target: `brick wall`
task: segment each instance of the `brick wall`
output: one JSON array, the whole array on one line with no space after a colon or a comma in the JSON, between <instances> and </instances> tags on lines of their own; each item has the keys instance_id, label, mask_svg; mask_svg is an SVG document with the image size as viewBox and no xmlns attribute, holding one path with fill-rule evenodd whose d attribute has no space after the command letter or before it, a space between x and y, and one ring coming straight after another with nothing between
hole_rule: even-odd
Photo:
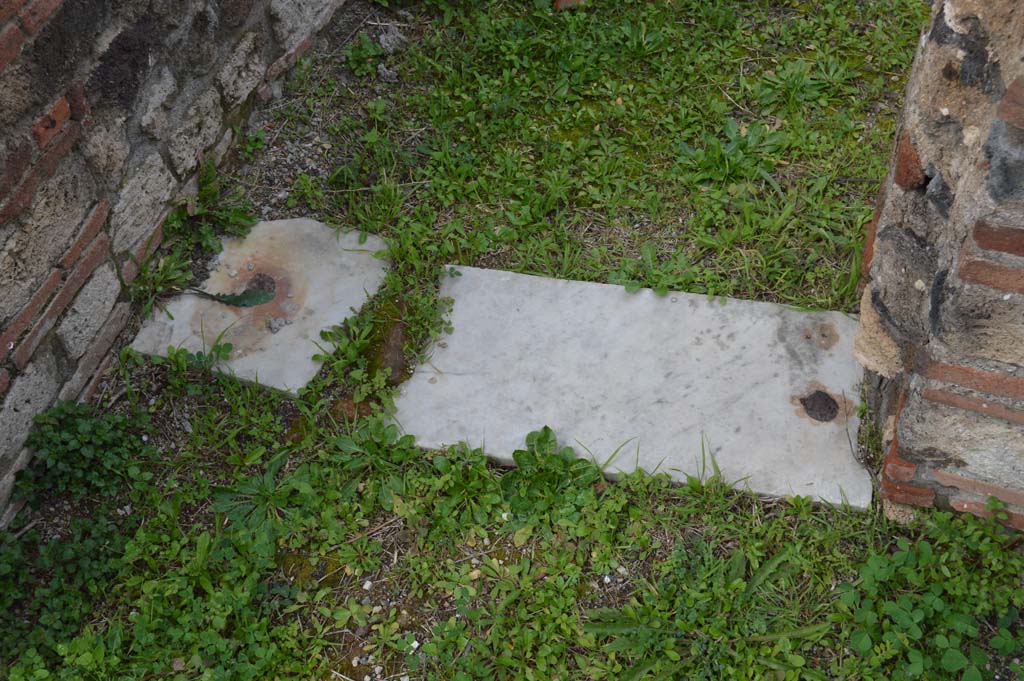
<instances>
[{"instance_id":1,"label":"brick wall","mask_svg":"<svg viewBox=\"0 0 1024 681\"><path fill-rule=\"evenodd\" d=\"M28 461L23 446L34 416L58 399L77 399L89 392L91 379L110 362L109 349L131 314L121 283L137 275L136 260L144 259L159 242L159 225L173 201L189 186L204 158L223 154L232 141L232 126L243 120L252 96L268 97L270 81L280 78L309 46L312 35L326 23L343 0L0 0L0 401L0 512L9 498L15 472Z\"/></svg>"},{"instance_id":2,"label":"brick wall","mask_svg":"<svg viewBox=\"0 0 1024 681\"><path fill-rule=\"evenodd\" d=\"M881 495L891 501L984 513L986 500L993 495L1009 505L1011 524L1024 530L1024 4L1017 0L937 0L919 45L890 170L869 235L864 260L868 281L862 300L861 330L856 346L860 361L876 375L876 401L889 432L881 476Z\"/></svg>"}]
</instances>

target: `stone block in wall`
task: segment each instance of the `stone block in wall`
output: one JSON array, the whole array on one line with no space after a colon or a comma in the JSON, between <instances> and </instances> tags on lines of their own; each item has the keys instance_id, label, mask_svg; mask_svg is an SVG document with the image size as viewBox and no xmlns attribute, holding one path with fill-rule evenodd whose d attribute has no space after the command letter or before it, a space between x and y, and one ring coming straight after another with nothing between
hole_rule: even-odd
<instances>
[{"instance_id":1,"label":"stone block in wall","mask_svg":"<svg viewBox=\"0 0 1024 681\"><path fill-rule=\"evenodd\" d=\"M160 50L168 35L159 30L158 18L147 13L142 16L125 15L119 25L125 27L111 38L105 36L103 50L89 76L86 87L94 96L98 103L116 107L127 113L133 113L136 109L138 95L151 68L161 58Z\"/></svg>"},{"instance_id":2,"label":"stone block in wall","mask_svg":"<svg viewBox=\"0 0 1024 681\"><path fill-rule=\"evenodd\" d=\"M113 189L119 185L124 164L131 152L126 127L126 117L115 110L109 109L94 115L84 135L82 149L83 155L106 189Z\"/></svg>"},{"instance_id":3,"label":"stone block in wall","mask_svg":"<svg viewBox=\"0 0 1024 681\"><path fill-rule=\"evenodd\" d=\"M949 353L963 357L993 361L1013 365L1024 366L1024 295L1002 291L974 284L951 291L941 310L941 341Z\"/></svg>"},{"instance_id":4,"label":"stone block in wall","mask_svg":"<svg viewBox=\"0 0 1024 681\"><path fill-rule=\"evenodd\" d=\"M82 128L78 122L72 122L43 153L26 171L23 178L12 191L8 199L0 209L0 226L11 224L23 215L35 199L38 188L50 178L80 138Z\"/></svg>"},{"instance_id":5,"label":"stone block in wall","mask_svg":"<svg viewBox=\"0 0 1024 681\"><path fill-rule=\"evenodd\" d=\"M72 156L65 160L54 175L39 188L21 226L8 237L0 250L0 289L5 292L0 298L0 319L7 318L23 306L71 242L95 197L95 184L80 157Z\"/></svg>"},{"instance_id":6,"label":"stone block in wall","mask_svg":"<svg viewBox=\"0 0 1024 681\"><path fill-rule=\"evenodd\" d=\"M224 132L214 148L209 152L209 156L215 164L220 164L230 150L235 138L234 133L231 128L227 128ZM186 189L185 196L193 196L198 188L198 177L196 182L197 188L196 190Z\"/></svg>"},{"instance_id":7,"label":"stone block in wall","mask_svg":"<svg viewBox=\"0 0 1024 681\"><path fill-rule=\"evenodd\" d=\"M107 260L109 249L109 237L102 232L90 245L81 259L68 276L42 315L35 323L30 331L14 350L13 357L15 365L21 370L28 364L36 350L56 324L81 288L88 280L94 270Z\"/></svg>"},{"instance_id":8,"label":"stone block in wall","mask_svg":"<svg viewBox=\"0 0 1024 681\"><path fill-rule=\"evenodd\" d=\"M188 107L180 123L168 140L168 151L175 170L179 177L184 177L197 167L201 153L219 139L223 125L223 112L217 92L211 89L200 95L192 105Z\"/></svg>"},{"instance_id":9,"label":"stone block in wall","mask_svg":"<svg viewBox=\"0 0 1024 681\"><path fill-rule=\"evenodd\" d=\"M118 336L125 326L132 313L131 305L125 301L115 305L110 313L102 323L99 330L80 359L73 375L64 385L58 397L62 400L72 400L79 399L90 380L96 375Z\"/></svg>"},{"instance_id":10,"label":"stone block in wall","mask_svg":"<svg viewBox=\"0 0 1024 681\"><path fill-rule=\"evenodd\" d=\"M218 7L212 3L196 3L187 23L172 42L168 45L177 57L176 61L180 68L190 73L194 77L205 77L215 66L228 40L218 40L217 29L219 24Z\"/></svg>"},{"instance_id":11,"label":"stone block in wall","mask_svg":"<svg viewBox=\"0 0 1024 681\"><path fill-rule=\"evenodd\" d=\"M175 180L158 153L152 151L139 166L127 173L128 178L120 190L119 198L112 212L111 227L113 234L113 252L117 254L128 250L149 235L163 212L165 203L171 198L177 185Z\"/></svg>"},{"instance_id":12,"label":"stone block in wall","mask_svg":"<svg viewBox=\"0 0 1024 681\"><path fill-rule=\"evenodd\" d=\"M57 394L64 378L55 354L47 348L37 353L24 372L15 378L0 408L0 476L10 473L32 428L34 416L50 406Z\"/></svg>"},{"instance_id":13,"label":"stone block in wall","mask_svg":"<svg viewBox=\"0 0 1024 681\"><path fill-rule=\"evenodd\" d=\"M1024 200L1024 131L1001 120L995 120L985 146L985 152L989 165L989 172L986 186L991 197L998 203Z\"/></svg>"},{"instance_id":14,"label":"stone block in wall","mask_svg":"<svg viewBox=\"0 0 1024 681\"><path fill-rule=\"evenodd\" d=\"M164 135L173 98L177 91L177 84L171 69L165 66L157 70L152 83L146 87L140 99L139 109L142 113L140 121L142 129L160 140Z\"/></svg>"},{"instance_id":15,"label":"stone block in wall","mask_svg":"<svg viewBox=\"0 0 1024 681\"><path fill-rule=\"evenodd\" d=\"M325 8L336 4L328 0L270 0L270 12L275 39L289 51L310 34L310 27L318 27L322 22L322 16L325 12Z\"/></svg>"},{"instance_id":16,"label":"stone block in wall","mask_svg":"<svg viewBox=\"0 0 1024 681\"><path fill-rule=\"evenodd\" d=\"M905 367L902 350L886 329L872 300L873 288L869 284L863 291L860 306L860 322L854 342L854 354L861 365L882 377L891 379L903 372Z\"/></svg>"},{"instance_id":17,"label":"stone block in wall","mask_svg":"<svg viewBox=\"0 0 1024 681\"><path fill-rule=\"evenodd\" d=\"M264 3L259 0L220 0L219 5L220 12L218 30L218 37L222 38L227 34L231 34L247 23L254 10L259 11L263 9Z\"/></svg>"},{"instance_id":18,"label":"stone block in wall","mask_svg":"<svg viewBox=\"0 0 1024 681\"><path fill-rule=\"evenodd\" d=\"M43 282L36 290L27 304L15 315L7 321L0 336L0 362L4 361L17 346L17 342L22 335L31 328L32 323L43 309L60 286L63 280L62 272L58 269L53 269ZM6 384L1 392L6 392Z\"/></svg>"},{"instance_id":19,"label":"stone block in wall","mask_svg":"<svg viewBox=\"0 0 1024 681\"><path fill-rule=\"evenodd\" d=\"M120 293L120 283L112 264L107 264L97 269L75 299L57 329L57 335L63 344L67 355L71 359L76 360L84 354L90 342L100 329L113 307Z\"/></svg>"},{"instance_id":20,"label":"stone block in wall","mask_svg":"<svg viewBox=\"0 0 1024 681\"><path fill-rule=\"evenodd\" d=\"M984 481L1024 494L1024 427L1006 419L953 405L957 403L972 404L980 411L997 407L1012 410L994 399L915 378L919 388L909 398L897 424L898 439L903 456L919 465L919 478L935 481L945 474L953 474L963 478ZM952 405L937 401L943 395L953 395Z\"/></svg>"},{"instance_id":21,"label":"stone block in wall","mask_svg":"<svg viewBox=\"0 0 1024 681\"><path fill-rule=\"evenodd\" d=\"M25 32L24 43L19 56L0 71L0 92L4 93L3 106L0 106L0 131L20 127L19 120L27 116L38 117L47 105L66 93L71 83L78 77L86 75L93 52L97 35L111 18L103 4L88 0L65 0L57 3L56 10L33 37Z\"/></svg>"},{"instance_id":22,"label":"stone block in wall","mask_svg":"<svg viewBox=\"0 0 1024 681\"><path fill-rule=\"evenodd\" d=\"M875 310L892 336L900 343L924 344L930 333L929 312L931 304L931 291L935 284L937 264L937 251L925 237L914 230L915 223L903 220L897 223L887 222L881 224L875 240L872 270L872 301Z\"/></svg>"},{"instance_id":23,"label":"stone block in wall","mask_svg":"<svg viewBox=\"0 0 1024 681\"><path fill-rule=\"evenodd\" d=\"M261 41L257 33L248 33L239 43L225 62L218 75L218 82L228 107L235 107L242 103L257 86L263 78L266 68L261 55Z\"/></svg>"},{"instance_id":24,"label":"stone block in wall","mask_svg":"<svg viewBox=\"0 0 1024 681\"><path fill-rule=\"evenodd\" d=\"M32 78L29 70L24 67L18 58L22 52L22 46L25 42L25 33L13 23L0 28L0 92L7 92L4 107L0 107L0 126L11 124L32 107L36 100L36 94L26 89L32 86Z\"/></svg>"}]
</instances>

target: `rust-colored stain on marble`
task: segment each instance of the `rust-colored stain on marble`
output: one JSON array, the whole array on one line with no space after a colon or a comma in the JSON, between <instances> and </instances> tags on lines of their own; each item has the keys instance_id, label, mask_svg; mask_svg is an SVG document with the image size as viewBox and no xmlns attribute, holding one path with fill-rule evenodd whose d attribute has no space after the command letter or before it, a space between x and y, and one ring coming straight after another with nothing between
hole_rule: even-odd
<instances>
[{"instance_id":1,"label":"rust-colored stain on marble","mask_svg":"<svg viewBox=\"0 0 1024 681\"><path fill-rule=\"evenodd\" d=\"M212 301L198 307L192 316L190 326L196 335L202 336L212 329L225 329L220 342L233 345L232 357L237 358L256 350L261 350L268 334L283 325L291 324L302 314L310 284L302 272L288 267L296 263L288 250L275 243L275 235L267 234L260 237L226 243L219 267L212 273L205 286L206 291L213 294L240 294L267 276L273 281L274 298L269 302L251 307L235 307ZM216 339L206 339L211 344Z\"/></svg>"}]
</instances>

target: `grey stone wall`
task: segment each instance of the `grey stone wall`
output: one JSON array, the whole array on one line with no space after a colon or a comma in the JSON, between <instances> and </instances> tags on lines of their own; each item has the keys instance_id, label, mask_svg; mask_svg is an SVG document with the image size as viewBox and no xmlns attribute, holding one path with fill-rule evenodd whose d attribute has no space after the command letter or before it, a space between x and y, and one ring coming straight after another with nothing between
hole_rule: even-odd
<instances>
[{"instance_id":1,"label":"grey stone wall","mask_svg":"<svg viewBox=\"0 0 1024 681\"><path fill-rule=\"evenodd\" d=\"M994 495L1009 505L1010 522L1024 530L1024 4L1017 0L937 0L921 39L910 80L890 171L869 236L864 260L869 280L861 304L861 331L856 348L863 365L884 379L879 388L892 394L882 414L888 422L889 442L882 473L882 497L902 503L945 506L983 514L987 498Z\"/></svg>"},{"instance_id":2,"label":"grey stone wall","mask_svg":"<svg viewBox=\"0 0 1024 681\"><path fill-rule=\"evenodd\" d=\"M58 399L76 399L87 395L92 378L110 362L109 349L130 315L121 282L131 282L143 260L159 243L159 227L170 206L190 187L202 161L229 148L233 126L242 121L253 98L269 96L269 83L281 77L309 47L313 35L323 27L343 0L0 0L0 400L0 520L12 487L14 473L28 461L22 448L34 416Z\"/></svg>"}]
</instances>

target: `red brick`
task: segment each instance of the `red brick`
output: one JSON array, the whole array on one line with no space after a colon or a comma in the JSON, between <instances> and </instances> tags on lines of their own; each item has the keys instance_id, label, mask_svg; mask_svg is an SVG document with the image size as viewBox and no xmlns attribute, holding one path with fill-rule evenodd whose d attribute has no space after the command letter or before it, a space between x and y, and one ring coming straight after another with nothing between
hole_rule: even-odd
<instances>
[{"instance_id":1,"label":"red brick","mask_svg":"<svg viewBox=\"0 0 1024 681\"><path fill-rule=\"evenodd\" d=\"M882 463L882 479L897 483L905 483L913 479L917 470L917 464L907 460L900 455L898 437L895 433ZM898 421L907 402L908 392L904 389L900 393L893 415L894 421Z\"/></svg>"},{"instance_id":2,"label":"red brick","mask_svg":"<svg viewBox=\"0 0 1024 681\"><path fill-rule=\"evenodd\" d=\"M927 378L957 385L977 391L1024 401L1024 377L1018 377L998 372L983 370L967 366L949 364L932 360L927 363L922 373Z\"/></svg>"},{"instance_id":3,"label":"red brick","mask_svg":"<svg viewBox=\"0 0 1024 681\"><path fill-rule=\"evenodd\" d=\"M875 210L873 218L865 230L865 245L862 253L861 272L861 276L864 280L869 276L870 268L874 255L874 247L877 231L877 227L884 202L884 196L883 196Z\"/></svg>"},{"instance_id":4,"label":"red brick","mask_svg":"<svg viewBox=\"0 0 1024 681\"><path fill-rule=\"evenodd\" d=\"M80 84L76 84L71 87L66 96L70 106L71 120L81 121L91 113L91 107L86 97L84 85Z\"/></svg>"},{"instance_id":5,"label":"red brick","mask_svg":"<svg viewBox=\"0 0 1024 681\"><path fill-rule=\"evenodd\" d=\"M932 402L970 411L1000 419L1016 424L1024 425L1024 411L1007 407L1001 404L982 400L977 398L960 395L942 390L926 389L921 392L923 398Z\"/></svg>"},{"instance_id":6,"label":"red brick","mask_svg":"<svg viewBox=\"0 0 1024 681\"><path fill-rule=\"evenodd\" d=\"M894 438L889 451L883 460L882 471L884 475L894 482L909 482L914 478L918 465L905 459L899 454L897 438Z\"/></svg>"},{"instance_id":7,"label":"red brick","mask_svg":"<svg viewBox=\"0 0 1024 681\"><path fill-rule=\"evenodd\" d=\"M1024 506L1024 492L1007 488L999 485L968 478L937 468L929 473L930 477L941 484L985 497L993 496L1006 503L1018 506Z\"/></svg>"},{"instance_id":8,"label":"red brick","mask_svg":"<svg viewBox=\"0 0 1024 681\"><path fill-rule=\"evenodd\" d=\"M143 240L139 245L135 253L135 257L140 263L148 260L161 244L163 239L163 222L166 217L166 212L156 227L147 239Z\"/></svg>"},{"instance_id":9,"label":"red brick","mask_svg":"<svg viewBox=\"0 0 1024 681\"><path fill-rule=\"evenodd\" d=\"M162 216L153 232L145 239L140 242L136 249L122 266L121 276L125 284L131 283L139 273L141 267L157 249L162 242L163 236L162 226L170 211L169 208Z\"/></svg>"},{"instance_id":10,"label":"red brick","mask_svg":"<svg viewBox=\"0 0 1024 681\"><path fill-rule=\"evenodd\" d=\"M132 258L126 258L120 266L120 278L124 285L131 284L137 276L140 270L140 264L135 262Z\"/></svg>"},{"instance_id":11,"label":"red brick","mask_svg":"<svg viewBox=\"0 0 1024 681\"><path fill-rule=\"evenodd\" d=\"M45 24L54 13L61 5L64 0L32 0L21 13L21 22L27 32L31 35L35 35Z\"/></svg>"},{"instance_id":12,"label":"red brick","mask_svg":"<svg viewBox=\"0 0 1024 681\"><path fill-rule=\"evenodd\" d=\"M45 147L50 141L55 136L59 133L70 116L71 112L69 103L66 97L61 97L47 114L40 118L32 128L32 133L37 143L40 148Z\"/></svg>"},{"instance_id":13,"label":"red brick","mask_svg":"<svg viewBox=\"0 0 1024 681\"><path fill-rule=\"evenodd\" d=\"M60 160L68 153L80 136L81 132L81 127L76 121L64 127L64 131L60 134L57 140L39 160L14 192L4 207L0 211L0 224L7 223L19 215L32 203L37 187L52 176Z\"/></svg>"},{"instance_id":14,"label":"red brick","mask_svg":"<svg viewBox=\"0 0 1024 681\"><path fill-rule=\"evenodd\" d=\"M935 491L931 489L894 482L883 476L880 483L880 495L884 498L897 503L928 507L934 506Z\"/></svg>"},{"instance_id":15,"label":"red brick","mask_svg":"<svg viewBox=\"0 0 1024 681\"><path fill-rule=\"evenodd\" d=\"M109 359L111 348L130 318L132 310L130 303L118 303L113 309L87 350L82 356L79 361L74 374L65 384L60 393L60 399L64 400L77 399L96 375L102 373L101 367L104 361Z\"/></svg>"},{"instance_id":16,"label":"red brick","mask_svg":"<svg viewBox=\"0 0 1024 681\"><path fill-rule=\"evenodd\" d=\"M306 54L313 45L313 40L312 36L308 36L297 45L292 52L293 63L296 62Z\"/></svg>"},{"instance_id":17,"label":"red brick","mask_svg":"<svg viewBox=\"0 0 1024 681\"><path fill-rule=\"evenodd\" d=\"M10 376L9 372L5 369L0 368L0 397L2 397L7 391L10 385Z\"/></svg>"},{"instance_id":18,"label":"red brick","mask_svg":"<svg viewBox=\"0 0 1024 681\"><path fill-rule=\"evenodd\" d=\"M266 74L266 80L275 80L291 68L294 64L293 54L285 54L268 66Z\"/></svg>"},{"instance_id":19,"label":"red brick","mask_svg":"<svg viewBox=\"0 0 1024 681\"><path fill-rule=\"evenodd\" d=\"M973 230L973 236L976 243L982 249L1007 253L1012 255L1024 257L1024 229L1000 225L996 225L984 220L980 220L975 223Z\"/></svg>"},{"instance_id":20,"label":"red brick","mask_svg":"<svg viewBox=\"0 0 1024 681\"><path fill-rule=\"evenodd\" d=\"M926 178L923 171L920 157L908 134L904 132L898 141L895 162L894 182L904 190L911 190L919 188L925 184Z\"/></svg>"},{"instance_id":21,"label":"red brick","mask_svg":"<svg viewBox=\"0 0 1024 681\"><path fill-rule=\"evenodd\" d=\"M1008 124L1019 129L1024 129L1024 77L1018 77L1011 83L999 104L997 108L997 116Z\"/></svg>"},{"instance_id":22,"label":"red brick","mask_svg":"<svg viewBox=\"0 0 1024 681\"><path fill-rule=\"evenodd\" d=\"M79 401L83 402L91 400L104 376L112 364L114 359L114 353L112 352L107 354L100 364L89 382L78 397Z\"/></svg>"},{"instance_id":23,"label":"red brick","mask_svg":"<svg viewBox=\"0 0 1024 681\"><path fill-rule=\"evenodd\" d=\"M25 36L18 26L11 24L0 32L0 72L19 55Z\"/></svg>"},{"instance_id":24,"label":"red brick","mask_svg":"<svg viewBox=\"0 0 1024 681\"><path fill-rule=\"evenodd\" d=\"M1009 292L1024 293L1024 268L1020 268L999 264L984 260L968 258L961 261L958 271L960 278L964 281Z\"/></svg>"},{"instance_id":25,"label":"red brick","mask_svg":"<svg viewBox=\"0 0 1024 681\"><path fill-rule=\"evenodd\" d=\"M312 45L312 37L308 37L299 43L290 51L278 59L269 66L266 73L266 80L271 81L276 79L294 66L297 61L307 52Z\"/></svg>"},{"instance_id":26,"label":"red brick","mask_svg":"<svg viewBox=\"0 0 1024 681\"><path fill-rule=\"evenodd\" d=\"M23 4L25 0L0 0L0 23L5 22L16 14Z\"/></svg>"},{"instance_id":27,"label":"red brick","mask_svg":"<svg viewBox=\"0 0 1024 681\"><path fill-rule=\"evenodd\" d=\"M25 141L15 147L5 160L2 172L0 172L0 201L3 201L24 175L30 164L33 156L33 148L30 142Z\"/></svg>"},{"instance_id":28,"label":"red brick","mask_svg":"<svg viewBox=\"0 0 1024 681\"><path fill-rule=\"evenodd\" d=\"M38 345L53 326L95 269L99 266L108 255L109 239L106 234L101 234L90 246L85 255L68 278L61 289L27 337L16 348L13 359L18 369L24 369Z\"/></svg>"},{"instance_id":29,"label":"red brick","mask_svg":"<svg viewBox=\"0 0 1024 681\"><path fill-rule=\"evenodd\" d=\"M993 514L987 510L987 504L978 501L955 499L951 499L949 504L957 511L970 513L980 517L989 517ZM1018 530L1024 531L1024 514L1009 511L1005 511L1009 516L1007 520L1001 522L1006 525Z\"/></svg>"},{"instance_id":30,"label":"red brick","mask_svg":"<svg viewBox=\"0 0 1024 681\"><path fill-rule=\"evenodd\" d=\"M6 328L0 335L0 363L5 359L22 333L28 329L31 323L43 308L59 285L62 280L62 271L54 269L47 277L34 294L27 305L11 320Z\"/></svg>"},{"instance_id":31,"label":"red brick","mask_svg":"<svg viewBox=\"0 0 1024 681\"><path fill-rule=\"evenodd\" d=\"M104 198L96 205L87 217L79 234L71 246L59 262L60 267L67 269L75 263L85 248L99 232L105 223L109 213L109 201Z\"/></svg>"}]
</instances>

